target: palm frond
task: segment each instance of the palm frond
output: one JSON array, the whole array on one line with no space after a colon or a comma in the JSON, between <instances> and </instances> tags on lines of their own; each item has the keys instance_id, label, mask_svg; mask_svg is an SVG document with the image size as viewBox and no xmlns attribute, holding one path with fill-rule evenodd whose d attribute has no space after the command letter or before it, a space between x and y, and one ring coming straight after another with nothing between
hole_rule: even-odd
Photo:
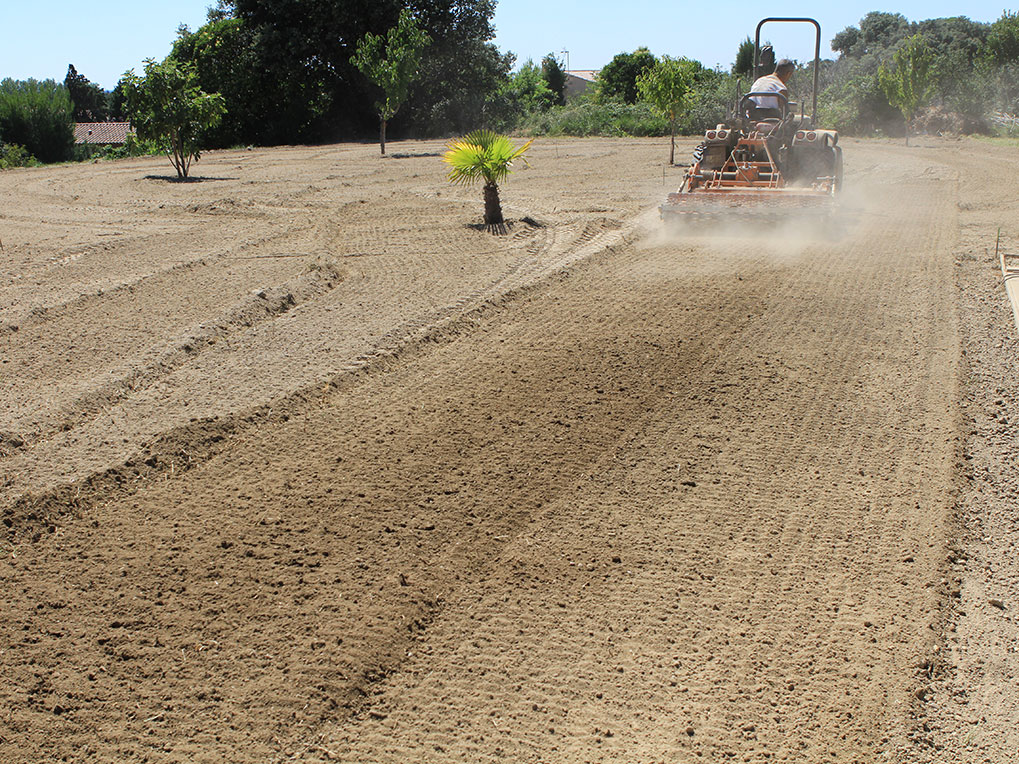
<instances>
[{"instance_id":1,"label":"palm frond","mask_svg":"<svg viewBox=\"0 0 1019 764\"><path fill-rule=\"evenodd\" d=\"M522 157L534 140L529 141L522 146L516 148L508 138L490 130L476 130L452 142L443 156L443 161L450 165L451 169L447 176L450 182L468 185L482 179L488 184L498 184L509 175L513 162Z\"/></svg>"}]
</instances>

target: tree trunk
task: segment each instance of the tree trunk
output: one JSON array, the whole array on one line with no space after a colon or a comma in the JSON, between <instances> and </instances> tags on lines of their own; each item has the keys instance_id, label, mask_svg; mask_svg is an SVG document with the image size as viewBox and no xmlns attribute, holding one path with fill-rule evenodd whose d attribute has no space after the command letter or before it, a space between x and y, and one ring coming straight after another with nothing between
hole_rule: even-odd
<instances>
[{"instance_id":1,"label":"tree trunk","mask_svg":"<svg viewBox=\"0 0 1019 764\"><path fill-rule=\"evenodd\" d=\"M674 165L675 147L675 129L676 123L674 121L670 123L671 134L670 153L670 158L669 162L670 166Z\"/></svg>"},{"instance_id":2,"label":"tree trunk","mask_svg":"<svg viewBox=\"0 0 1019 764\"><path fill-rule=\"evenodd\" d=\"M483 195L485 207L484 219L485 225L502 225L504 222L499 195L498 186L494 183L486 183L483 190Z\"/></svg>"},{"instance_id":3,"label":"tree trunk","mask_svg":"<svg viewBox=\"0 0 1019 764\"><path fill-rule=\"evenodd\" d=\"M381 118L380 125L380 140L381 154L384 155L386 154L386 130L387 120Z\"/></svg>"}]
</instances>

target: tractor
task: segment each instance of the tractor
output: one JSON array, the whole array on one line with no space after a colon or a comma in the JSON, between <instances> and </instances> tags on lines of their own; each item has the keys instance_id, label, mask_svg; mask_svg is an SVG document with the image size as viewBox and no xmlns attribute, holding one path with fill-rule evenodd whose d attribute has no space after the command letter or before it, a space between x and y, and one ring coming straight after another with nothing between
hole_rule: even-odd
<instances>
[{"instance_id":1,"label":"tractor","mask_svg":"<svg viewBox=\"0 0 1019 764\"><path fill-rule=\"evenodd\" d=\"M747 92L737 97L729 119L706 131L678 191L670 194L660 209L663 220L784 221L794 214L829 216L842 186L842 152L836 131L817 128L816 121L821 32L819 23L811 18L788 18L770 17L758 22L755 36L754 77L771 73L775 66L774 53L770 46L761 47L761 29L768 23L809 23L816 29L811 114L780 92ZM763 109L761 96L772 99L778 108Z\"/></svg>"}]
</instances>

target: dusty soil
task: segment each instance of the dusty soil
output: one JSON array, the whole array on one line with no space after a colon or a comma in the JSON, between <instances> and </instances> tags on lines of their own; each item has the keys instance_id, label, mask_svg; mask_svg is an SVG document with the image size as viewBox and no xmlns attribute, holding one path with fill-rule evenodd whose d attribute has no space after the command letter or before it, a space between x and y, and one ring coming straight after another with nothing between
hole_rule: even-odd
<instances>
[{"instance_id":1,"label":"dusty soil","mask_svg":"<svg viewBox=\"0 0 1019 764\"><path fill-rule=\"evenodd\" d=\"M173 183L159 159L0 173L0 585L0 760L7 762L515 761L520 762L1011 762L1019 752L1017 454L1016 333L992 251L999 225L1003 246L1019 254L1014 147L931 139L916 145L846 141L845 231L821 236L791 225L760 237L662 233L654 206L679 180L660 141L543 140L502 189L510 229L499 237L479 227L480 191L446 185L437 142L396 143L384 160L370 144L210 153L196 166L197 182Z\"/></svg>"}]
</instances>

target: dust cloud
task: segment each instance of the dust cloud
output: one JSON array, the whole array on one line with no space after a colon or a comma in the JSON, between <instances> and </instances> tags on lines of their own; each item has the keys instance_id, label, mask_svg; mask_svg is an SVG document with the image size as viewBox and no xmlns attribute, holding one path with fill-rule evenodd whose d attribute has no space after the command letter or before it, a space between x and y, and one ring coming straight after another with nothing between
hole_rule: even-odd
<instances>
[{"instance_id":1,"label":"dust cloud","mask_svg":"<svg viewBox=\"0 0 1019 764\"><path fill-rule=\"evenodd\" d=\"M899 213L888 208L887 197L880 199L866 183L845 187L828 210L793 208L780 212L769 208L766 213L748 208L720 208L717 214L662 217L657 207L647 212L641 222L644 234L637 245L643 248L686 246L710 248L716 253L744 251L747 247L775 259L799 258L813 248L845 245L866 234L875 219L886 219Z\"/></svg>"}]
</instances>

